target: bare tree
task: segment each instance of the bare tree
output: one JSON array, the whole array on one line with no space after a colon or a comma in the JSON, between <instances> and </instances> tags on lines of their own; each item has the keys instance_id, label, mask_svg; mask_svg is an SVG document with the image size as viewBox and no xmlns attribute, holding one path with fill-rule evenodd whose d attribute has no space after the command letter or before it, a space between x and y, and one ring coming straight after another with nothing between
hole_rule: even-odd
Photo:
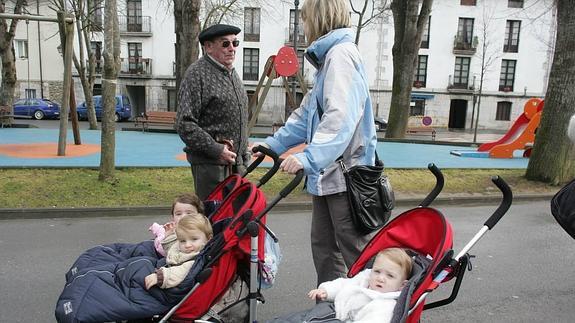
<instances>
[{"instance_id":1,"label":"bare tree","mask_svg":"<svg viewBox=\"0 0 575 323\"><path fill-rule=\"evenodd\" d=\"M50 0L52 9L57 12L64 11L66 1L68 2L72 12L75 15L78 46L78 52L74 51L73 62L81 83L87 109L89 125L91 130L97 130L97 122L93 98L93 89L96 77L96 57L91 46L91 34L102 32L101 20L97 18L99 13L102 9L103 0Z\"/></svg>"},{"instance_id":2,"label":"bare tree","mask_svg":"<svg viewBox=\"0 0 575 323\"><path fill-rule=\"evenodd\" d=\"M394 22L395 35L394 44L392 49L393 59L393 78L391 103L388 127L386 133L386 138L404 138L409 115L410 99L414 75L414 71L416 64L423 31L428 21L433 0L393 0L391 6Z\"/></svg>"},{"instance_id":3,"label":"bare tree","mask_svg":"<svg viewBox=\"0 0 575 323\"><path fill-rule=\"evenodd\" d=\"M499 52L496 47L498 43L498 39L493 36L498 34L493 30L494 16L495 13L493 8L488 8L486 2L483 6L481 25L479 29L479 42L481 45L479 51L479 56L481 61L480 66L480 73L479 88L476 96L477 98L477 104L476 104L475 96L474 98L471 122L474 129L473 142L476 142L479 117L482 95L484 81L486 73L488 73L494 62L500 57Z\"/></svg>"},{"instance_id":4,"label":"bare tree","mask_svg":"<svg viewBox=\"0 0 575 323\"><path fill-rule=\"evenodd\" d=\"M176 32L176 53L175 57L176 65L176 88L179 89L182 80L184 76L185 72L189 65L197 60L199 56L199 43L198 38L200 31L200 22L199 18L201 6L201 0L174 0L175 34Z\"/></svg>"},{"instance_id":5,"label":"bare tree","mask_svg":"<svg viewBox=\"0 0 575 323\"><path fill-rule=\"evenodd\" d=\"M2 79L0 87L0 106L9 106L11 113L13 108L12 106L17 79L15 60L15 54L13 42L17 25L19 20L13 17L9 24L6 18L0 18L0 56L2 72ZM27 5L25 0L9 1L14 4L13 13L16 14L22 14L23 6ZM6 13L6 1L2 0L0 2L0 13Z\"/></svg>"},{"instance_id":6,"label":"bare tree","mask_svg":"<svg viewBox=\"0 0 575 323\"><path fill-rule=\"evenodd\" d=\"M361 32L371 24L379 19L388 15L389 5L387 0L362 0L359 2L360 6L356 6L357 1L349 0L352 12L358 16L358 22L356 28L356 33L355 44L359 44Z\"/></svg>"},{"instance_id":7,"label":"bare tree","mask_svg":"<svg viewBox=\"0 0 575 323\"><path fill-rule=\"evenodd\" d=\"M566 131L569 119L575 112L575 90L572 86L575 82L575 30L575 0L557 0L557 28L554 57L549 78L549 82L545 99L545 107L542 111L541 121L537 133L526 173L527 179L556 184L564 182L573 178L575 174L575 157L573 153L573 145L566 136Z\"/></svg>"},{"instance_id":8,"label":"bare tree","mask_svg":"<svg viewBox=\"0 0 575 323\"><path fill-rule=\"evenodd\" d=\"M106 0L105 6L104 33L104 71L102 80L103 102L102 130L101 135L101 154L99 180L104 181L113 181L115 177L114 173L115 169L115 122L114 120L116 103L115 102L117 77L120 69L120 46L119 25L117 13L117 5L116 0Z\"/></svg>"}]
</instances>

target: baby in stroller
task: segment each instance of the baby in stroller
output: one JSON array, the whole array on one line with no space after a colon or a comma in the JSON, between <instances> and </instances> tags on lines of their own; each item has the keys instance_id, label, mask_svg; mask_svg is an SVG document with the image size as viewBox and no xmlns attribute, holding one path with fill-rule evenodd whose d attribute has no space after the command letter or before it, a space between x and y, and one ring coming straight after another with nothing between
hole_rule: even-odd
<instances>
[{"instance_id":1,"label":"baby in stroller","mask_svg":"<svg viewBox=\"0 0 575 323\"><path fill-rule=\"evenodd\" d=\"M310 298L334 302L336 318L342 321L383 322L390 322L394 307L401 290L406 284L411 273L412 261L408 254L402 248L389 248L381 251L377 254L371 269L365 269L352 278L339 278L335 280L322 283L318 288L310 291L308 295Z\"/></svg>"},{"instance_id":2,"label":"baby in stroller","mask_svg":"<svg viewBox=\"0 0 575 323\"><path fill-rule=\"evenodd\" d=\"M395 247L380 250L375 257L371 268L364 269L352 278L340 278L320 284L318 288L310 291L307 295L312 299L328 302L321 302L312 309L294 314L289 314L276 319L270 322L376 322L381 323L390 322L393 316L396 301L411 275L412 267L412 259L404 249Z\"/></svg>"},{"instance_id":3,"label":"baby in stroller","mask_svg":"<svg viewBox=\"0 0 575 323\"><path fill-rule=\"evenodd\" d=\"M167 251L166 260L167 266L161 267L155 270L155 272L145 277L145 288L149 290L152 287L156 285L161 288L171 288L179 285L187 275L194 263L193 259L197 256L206 244L208 240L212 238L213 234L212 227L209 220L204 215L184 215L178 222L175 231L178 243L174 243Z\"/></svg>"}]
</instances>

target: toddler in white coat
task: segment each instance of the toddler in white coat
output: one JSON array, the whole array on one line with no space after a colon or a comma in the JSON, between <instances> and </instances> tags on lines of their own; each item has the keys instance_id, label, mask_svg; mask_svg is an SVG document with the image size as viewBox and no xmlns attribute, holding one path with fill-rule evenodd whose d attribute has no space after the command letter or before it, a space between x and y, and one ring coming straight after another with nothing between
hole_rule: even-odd
<instances>
[{"instance_id":1,"label":"toddler in white coat","mask_svg":"<svg viewBox=\"0 0 575 323\"><path fill-rule=\"evenodd\" d=\"M410 276L412 267L412 260L402 248L388 248L379 252L376 256L372 269L365 269L352 278L341 278L323 283L316 289L309 291L308 296L313 299L333 301L337 319L346 322L376 322L381 323L390 321L393 315L393 310L401 290L406 284Z\"/></svg>"}]
</instances>

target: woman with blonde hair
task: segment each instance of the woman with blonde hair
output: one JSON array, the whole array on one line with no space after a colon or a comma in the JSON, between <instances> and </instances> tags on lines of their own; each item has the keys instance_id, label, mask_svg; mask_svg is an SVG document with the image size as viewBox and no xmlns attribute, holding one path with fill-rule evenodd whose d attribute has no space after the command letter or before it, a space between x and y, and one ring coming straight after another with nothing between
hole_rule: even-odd
<instances>
[{"instance_id":1,"label":"woman with blonde hair","mask_svg":"<svg viewBox=\"0 0 575 323\"><path fill-rule=\"evenodd\" d=\"M287 157L281 164L282 170L292 174L302 169L307 176L306 189L313 197L313 204L311 233L312 251L318 284L344 276L348 267L352 265L371 236L360 233L354 226L350 214L350 207L347 200L345 180L340 166L336 159L340 158L347 167L358 165L374 165L377 140L367 77L350 25L349 9L347 0L305 0L301 12L305 35L309 44L305 54L308 61L317 69L312 90L308 92L299 108L292 113L284 126L271 137L267 137L264 144L280 155L289 149L302 143L307 143L305 150Z\"/></svg>"}]
</instances>

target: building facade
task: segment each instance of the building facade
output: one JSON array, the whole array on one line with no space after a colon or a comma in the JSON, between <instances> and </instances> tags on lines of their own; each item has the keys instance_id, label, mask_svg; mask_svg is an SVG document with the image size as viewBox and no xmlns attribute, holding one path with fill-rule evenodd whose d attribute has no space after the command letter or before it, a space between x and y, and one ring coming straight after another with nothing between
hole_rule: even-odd
<instances>
[{"instance_id":1,"label":"building facade","mask_svg":"<svg viewBox=\"0 0 575 323\"><path fill-rule=\"evenodd\" d=\"M435 0L427 27L424 34L416 66L410 111L410 124L418 124L424 115L431 118L433 126L460 129L473 129L472 121L478 119L478 128L507 129L523 111L523 105L530 97L543 97L552 60L555 17L551 0ZM174 13L161 2L150 0L119 0L118 5L120 28L122 64L118 84L118 93L129 95L136 116L146 111L176 111ZM283 46L294 46L295 11L291 1L273 0L243 1L236 16L227 18L226 22L243 28L238 38L242 41L236 56L235 67L250 95L255 90L267 60ZM19 85L17 96L43 96L60 102L61 95L62 59L57 50L59 43L56 24L31 22L27 24L21 21L18 26L15 44ZM392 13L388 12L362 30L359 45L368 73L375 114L384 118L388 117L393 73L392 54L394 31ZM258 123L268 124L285 121L289 100L287 92L292 93L296 80L277 78L272 84L258 116ZM300 19L299 32L296 38L301 72L310 87L315 70L302 58L306 43ZM103 67L103 36L95 32L91 37L91 46L97 57L97 71ZM103 9L96 7L91 13L95 22L103 22ZM77 77L74 84L78 103L84 101L80 83ZM41 15L55 16L54 12L41 4L37 10ZM99 95L102 76L98 74L94 93ZM298 100L302 98L301 89L296 89ZM364 0L352 0L356 6L362 4ZM352 21L357 22L357 16L352 13ZM33 0L28 5L34 7Z\"/></svg>"}]
</instances>

